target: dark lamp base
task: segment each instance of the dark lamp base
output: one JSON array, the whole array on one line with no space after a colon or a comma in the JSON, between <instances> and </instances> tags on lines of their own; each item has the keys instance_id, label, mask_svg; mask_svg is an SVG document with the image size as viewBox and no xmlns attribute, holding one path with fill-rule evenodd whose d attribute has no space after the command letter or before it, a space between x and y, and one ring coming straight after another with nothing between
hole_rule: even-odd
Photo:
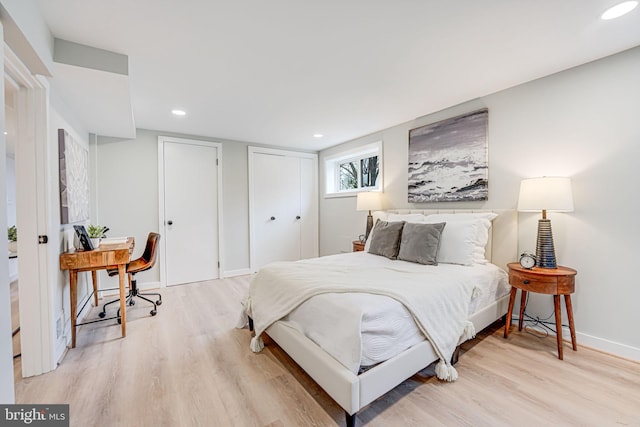
<instances>
[{"instance_id":1,"label":"dark lamp base","mask_svg":"<svg viewBox=\"0 0 640 427\"><path fill-rule=\"evenodd\" d=\"M538 229L536 249L537 266L541 268L546 268L553 269L557 268L556 258L552 233L551 223L549 219L540 219L538 222Z\"/></svg>"},{"instance_id":2,"label":"dark lamp base","mask_svg":"<svg viewBox=\"0 0 640 427\"><path fill-rule=\"evenodd\" d=\"M371 214L371 211L369 211L369 215L367 217L367 222L366 229L365 240L367 240L371 231L373 227L373 218Z\"/></svg>"}]
</instances>

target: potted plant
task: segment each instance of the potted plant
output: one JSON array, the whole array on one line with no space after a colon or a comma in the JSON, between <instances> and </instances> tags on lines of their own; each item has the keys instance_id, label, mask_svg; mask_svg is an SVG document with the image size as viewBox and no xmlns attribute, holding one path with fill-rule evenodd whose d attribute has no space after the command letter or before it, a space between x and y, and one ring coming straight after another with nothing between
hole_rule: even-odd
<instances>
[{"instance_id":1,"label":"potted plant","mask_svg":"<svg viewBox=\"0 0 640 427\"><path fill-rule=\"evenodd\" d=\"M10 252L17 253L17 229L15 225L14 225L8 228L8 248Z\"/></svg>"},{"instance_id":2,"label":"potted plant","mask_svg":"<svg viewBox=\"0 0 640 427\"><path fill-rule=\"evenodd\" d=\"M107 227L90 224L87 228L87 232L95 249L100 245L100 239L106 237L106 232L110 229Z\"/></svg>"}]
</instances>

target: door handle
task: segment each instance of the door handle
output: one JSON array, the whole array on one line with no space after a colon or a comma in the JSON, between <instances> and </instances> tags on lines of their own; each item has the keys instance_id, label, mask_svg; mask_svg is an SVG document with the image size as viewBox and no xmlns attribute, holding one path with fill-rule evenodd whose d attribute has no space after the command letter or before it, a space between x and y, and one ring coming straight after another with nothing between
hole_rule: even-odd
<instances>
[{"instance_id":1,"label":"door handle","mask_svg":"<svg viewBox=\"0 0 640 427\"><path fill-rule=\"evenodd\" d=\"M167 225L171 226L172 224L173 226L173 221L172 220L168 220L167 223Z\"/></svg>"},{"instance_id":2,"label":"door handle","mask_svg":"<svg viewBox=\"0 0 640 427\"><path fill-rule=\"evenodd\" d=\"M276 218L273 216L271 216L270 219L272 221L274 221Z\"/></svg>"},{"instance_id":3,"label":"door handle","mask_svg":"<svg viewBox=\"0 0 640 427\"><path fill-rule=\"evenodd\" d=\"M296 216L296 220L300 220L302 218L299 216L300 215Z\"/></svg>"}]
</instances>

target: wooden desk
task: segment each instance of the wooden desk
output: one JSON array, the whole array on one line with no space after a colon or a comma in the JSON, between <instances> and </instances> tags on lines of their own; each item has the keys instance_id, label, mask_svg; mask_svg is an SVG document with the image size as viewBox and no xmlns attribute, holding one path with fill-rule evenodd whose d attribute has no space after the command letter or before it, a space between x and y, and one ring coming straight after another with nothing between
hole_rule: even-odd
<instances>
[{"instance_id":1,"label":"wooden desk","mask_svg":"<svg viewBox=\"0 0 640 427\"><path fill-rule=\"evenodd\" d=\"M121 319L122 336L126 337L126 327L125 290L127 282L126 277L126 266L129 262L134 245L134 237L129 237L125 243L107 245L103 245L91 251L77 251L62 253L60 256L60 270L69 270L70 292L71 319L72 341L71 349L76 347L76 341L77 301L77 274L80 272L91 271L93 284L94 296L94 302L97 307L98 303L97 280L97 270L108 269L117 269L119 274L120 309Z\"/></svg>"}]
</instances>

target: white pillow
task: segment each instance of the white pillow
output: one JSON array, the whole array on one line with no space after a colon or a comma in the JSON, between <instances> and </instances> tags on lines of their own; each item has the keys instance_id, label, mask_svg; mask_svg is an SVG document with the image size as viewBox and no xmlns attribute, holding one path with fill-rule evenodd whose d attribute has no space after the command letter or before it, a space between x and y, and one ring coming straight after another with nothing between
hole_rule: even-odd
<instances>
[{"instance_id":1,"label":"white pillow","mask_svg":"<svg viewBox=\"0 0 640 427\"><path fill-rule=\"evenodd\" d=\"M416 223L422 223L425 217L423 214L401 214L389 213L385 215L376 215L377 212L374 212L373 215L374 229L377 219L385 220L388 222L397 222L402 221ZM374 231L373 228L365 244L364 251L369 252L370 245L371 239Z\"/></svg>"},{"instance_id":2,"label":"white pillow","mask_svg":"<svg viewBox=\"0 0 640 427\"><path fill-rule=\"evenodd\" d=\"M424 221L425 216L422 214L399 214L389 213L387 219L388 222L395 222L402 221L414 223L420 223Z\"/></svg>"},{"instance_id":3,"label":"white pillow","mask_svg":"<svg viewBox=\"0 0 640 427\"><path fill-rule=\"evenodd\" d=\"M447 223L441 237L441 246L437 262L467 265L488 263L485 254L485 247L488 241L491 222L498 214L490 213L433 214L425 217L425 223L434 223L445 222Z\"/></svg>"}]
</instances>

